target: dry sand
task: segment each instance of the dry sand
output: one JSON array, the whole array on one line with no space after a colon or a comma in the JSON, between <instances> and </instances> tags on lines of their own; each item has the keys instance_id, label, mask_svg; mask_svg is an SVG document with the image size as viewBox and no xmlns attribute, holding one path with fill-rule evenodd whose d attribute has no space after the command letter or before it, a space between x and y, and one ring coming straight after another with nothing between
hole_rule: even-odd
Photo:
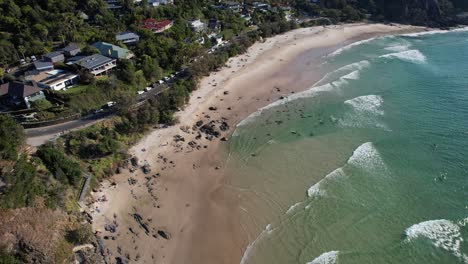
<instances>
[{"instance_id":1,"label":"dry sand","mask_svg":"<svg viewBox=\"0 0 468 264\"><path fill-rule=\"evenodd\" d=\"M93 228L101 232L108 257L110 263L116 263L116 257L129 258L131 263L216 263L239 263L245 248L250 242L239 220L236 192L224 186L223 164L226 160L220 149L224 143L219 138L230 136L236 124L251 113L283 96L306 89L321 77L321 73L311 74L301 70L321 61L324 55L352 42L380 35L420 31L424 29L405 26L394 26L378 24L355 24L338 26L298 29L253 45L246 54L231 58L225 67L202 80L199 89L193 93L190 101L184 110L177 113L180 123L172 127L152 131L130 150L130 154L137 156L142 164L148 161L153 171L146 175L139 170L132 173L127 170L111 179L114 185L107 181L103 183L100 191L92 194L99 201L90 206L94 220ZM197 133L191 127L199 120L206 122L211 120L220 121L223 117L231 127L219 137L211 141L204 139L195 140ZM117 223L116 233L105 231L104 225ZM192 139L200 146L198 150L187 145ZM174 142L174 135L183 136L186 142ZM171 237L164 239L159 231L163 231ZM147 233L139 223L138 219L149 229ZM130 177L136 180L136 184L129 184ZM181 130L185 125L189 128L188 133ZM208 109L216 106L215 112Z\"/></svg>"}]
</instances>

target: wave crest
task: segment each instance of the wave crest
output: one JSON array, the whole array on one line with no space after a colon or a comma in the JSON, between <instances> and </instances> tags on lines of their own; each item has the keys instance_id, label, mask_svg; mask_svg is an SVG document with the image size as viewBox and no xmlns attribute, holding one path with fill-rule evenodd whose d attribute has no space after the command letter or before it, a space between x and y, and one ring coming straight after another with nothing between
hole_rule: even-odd
<instances>
[{"instance_id":1,"label":"wave crest","mask_svg":"<svg viewBox=\"0 0 468 264\"><path fill-rule=\"evenodd\" d=\"M425 64L427 59L425 55L418 50L407 50L405 51L397 52L379 56L379 58L385 58L394 59L394 58L413 63L421 64Z\"/></svg>"},{"instance_id":2,"label":"wave crest","mask_svg":"<svg viewBox=\"0 0 468 264\"><path fill-rule=\"evenodd\" d=\"M322 254L310 262L306 263L309 264L333 264L337 263L339 251L331 251Z\"/></svg>"},{"instance_id":3,"label":"wave crest","mask_svg":"<svg viewBox=\"0 0 468 264\"><path fill-rule=\"evenodd\" d=\"M419 223L414 225L410 227L405 230L406 237L405 241L410 242L417 238L423 237L428 239L432 242L434 246L443 249L452 253L456 256L460 258L465 262L468 262L468 257L461 253L461 245L463 238L461 237L460 226L448 220L441 219L439 220L431 220Z\"/></svg>"}]
</instances>

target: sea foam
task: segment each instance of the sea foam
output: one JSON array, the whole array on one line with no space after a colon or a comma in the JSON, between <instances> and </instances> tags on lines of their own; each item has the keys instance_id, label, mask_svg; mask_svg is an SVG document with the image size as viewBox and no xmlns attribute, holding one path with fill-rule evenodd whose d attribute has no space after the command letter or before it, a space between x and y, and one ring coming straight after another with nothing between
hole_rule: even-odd
<instances>
[{"instance_id":1,"label":"sea foam","mask_svg":"<svg viewBox=\"0 0 468 264\"><path fill-rule=\"evenodd\" d=\"M310 262L306 263L309 264L333 264L337 263L339 251L331 251L322 254Z\"/></svg>"},{"instance_id":2,"label":"sea foam","mask_svg":"<svg viewBox=\"0 0 468 264\"><path fill-rule=\"evenodd\" d=\"M325 176L324 178L309 188L307 192L308 197L313 197L322 196L326 195L325 185L334 180L338 178L343 177L346 175L343 169L344 168L338 168Z\"/></svg>"},{"instance_id":3,"label":"sea foam","mask_svg":"<svg viewBox=\"0 0 468 264\"><path fill-rule=\"evenodd\" d=\"M302 205L302 202L299 202L295 204L289 207L289 208L286 212L286 214L290 214L292 213L298 208Z\"/></svg>"},{"instance_id":4,"label":"sea foam","mask_svg":"<svg viewBox=\"0 0 468 264\"><path fill-rule=\"evenodd\" d=\"M377 169L382 169L386 167L382 159L378 150L377 150L372 142L368 142L361 145L354 151L352 155L349 159L347 163L353 166L361 169L373 171Z\"/></svg>"},{"instance_id":5,"label":"sea foam","mask_svg":"<svg viewBox=\"0 0 468 264\"><path fill-rule=\"evenodd\" d=\"M463 32L468 31L468 27L460 27L462 28L458 28L450 30L436 30L420 32L416 33L402 34L399 36L412 37L418 37L428 35L440 34L444 34L454 32Z\"/></svg>"},{"instance_id":6,"label":"sea foam","mask_svg":"<svg viewBox=\"0 0 468 264\"><path fill-rule=\"evenodd\" d=\"M404 51L382 55L381 54L380 58L388 58L392 59L396 58L405 61L413 63L422 64L426 63L426 56L423 54L418 50L406 50L408 51Z\"/></svg>"},{"instance_id":7,"label":"sea foam","mask_svg":"<svg viewBox=\"0 0 468 264\"><path fill-rule=\"evenodd\" d=\"M372 41L378 38L379 37L374 37L376 38L372 38L360 41L355 42L343 47L338 49L332 53L329 54L328 57L333 57L338 55L356 46L358 46Z\"/></svg>"},{"instance_id":8,"label":"sea foam","mask_svg":"<svg viewBox=\"0 0 468 264\"><path fill-rule=\"evenodd\" d=\"M361 96L348 100L344 102L345 104L350 106L357 111L367 113L378 115L382 115L385 113L384 112L381 108L384 101L383 100L381 96L375 95L364 95L366 96Z\"/></svg>"},{"instance_id":9,"label":"sea foam","mask_svg":"<svg viewBox=\"0 0 468 264\"><path fill-rule=\"evenodd\" d=\"M453 253L455 256L461 258L466 264L468 261L468 257L461 253L461 245L463 238L461 237L460 226L448 220L441 219L439 220L431 220L419 223L414 225L410 227L405 230L406 237L405 241L410 242L417 238L423 237L428 239L437 247Z\"/></svg>"},{"instance_id":10,"label":"sea foam","mask_svg":"<svg viewBox=\"0 0 468 264\"><path fill-rule=\"evenodd\" d=\"M271 234L273 232L272 225L270 224L268 224L258 237L249 244L244 252L244 253L240 262L240 264L246 264L248 259L249 258L252 251L258 241L260 241L264 237Z\"/></svg>"},{"instance_id":11,"label":"sea foam","mask_svg":"<svg viewBox=\"0 0 468 264\"><path fill-rule=\"evenodd\" d=\"M358 128L369 127L382 129L389 130L385 124L378 120L378 117L384 115L384 111L382 108L384 100L381 96L377 95L364 95L366 96L361 96L345 101L344 104L352 108L352 110L345 113L344 117L339 119L339 124L343 127L353 127Z\"/></svg>"}]
</instances>

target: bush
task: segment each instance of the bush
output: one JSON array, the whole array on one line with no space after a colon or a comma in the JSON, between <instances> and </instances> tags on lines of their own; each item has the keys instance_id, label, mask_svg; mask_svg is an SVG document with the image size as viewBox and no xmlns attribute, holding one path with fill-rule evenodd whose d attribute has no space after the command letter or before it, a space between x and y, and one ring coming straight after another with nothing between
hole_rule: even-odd
<instances>
[{"instance_id":1,"label":"bush","mask_svg":"<svg viewBox=\"0 0 468 264\"><path fill-rule=\"evenodd\" d=\"M76 187L77 187L80 182L82 174L80 167L78 163L66 157L64 153L60 150L56 148L51 144L47 144L42 146L38 148L37 154L51 173L53 174L55 178L65 184L67 183Z\"/></svg>"}]
</instances>

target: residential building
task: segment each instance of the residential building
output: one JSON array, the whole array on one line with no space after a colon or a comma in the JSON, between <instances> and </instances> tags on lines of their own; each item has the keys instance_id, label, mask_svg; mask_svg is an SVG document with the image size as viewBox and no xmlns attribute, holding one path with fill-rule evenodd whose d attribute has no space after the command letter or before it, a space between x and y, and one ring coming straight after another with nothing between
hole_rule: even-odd
<instances>
[{"instance_id":1,"label":"residential building","mask_svg":"<svg viewBox=\"0 0 468 264\"><path fill-rule=\"evenodd\" d=\"M34 63L34 68L38 71L46 71L53 70L54 66L52 62L44 61L37 61L35 62Z\"/></svg>"},{"instance_id":2,"label":"residential building","mask_svg":"<svg viewBox=\"0 0 468 264\"><path fill-rule=\"evenodd\" d=\"M85 70L86 70L95 76L97 76L106 75L109 71L117 66L116 59L110 58L99 54L95 54L86 57L76 62L76 65Z\"/></svg>"},{"instance_id":3,"label":"residential building","mask_svg":"<svg viewBox=\"0 0 468 264\"><path fill-rule=\"evenodd\" d=\"M166 5L168 4L172 4L173 2L173 0L148 0L148 5L154 7L158 6L162 4Z\"/></svg>"},{"instance_id":4,"label":"residential building","mask_svg":"<svg viewBox=\"0 0 468 264\"><path fill-rule=\"evenodd\" d=\"M25 79L31 81L35 82L40 88L54 90L60 90L67 89L72 86L76 84L79 80L79 76L78 74L61 70L55 70L51 71L45 72L40 72L34 75L26 76Z\"/></svg>"},{"instance_id":5,"label":"residential building","mask_svg":"<svg viewBox=\"0 0 468 264\"><path fill-rule=\"evenodd\" d=\"M54 63L62 62L66 59L61 51L56 51L47 54L43 56L43 60L46 61Z\"/></svg>"},{"instance_id":6,"label":"residential building","mask_svg":"<svg viewBox=\"0 0 468 264\"><path fill-rule=\"evenodd\" d=\"M31 85L27 85L23 83L19 82L10 82L0 85L0 101L4 104L10 106L21 107L25 107L30 108L32 102L39 100L46 99L42 89Z\"/></svg>"},{"instance_id":7,"label":"residential building","mask_svg":"<svg viewBox=\"0 0 468 264\"><path fill-rule=\"evenodd\" d=\"M134 57L134 54L129 50L109 43L103 42L97 42L91 45L96 48L100 53L101 54L108 57L116 59L130 59Z\"/></svg>"},{"instance_id":8,"label":"residential building","mask_svg":"<svg viewBox=\"0 0 468 264\"><path fill-rule=\"evenodd\" d=\"M210 19L208 23L208 28L212 31L220 31L222 26L221 21L220 21L216 19Z\"/></svg>"},{"instance_id":9,"label":"residential building","mask_svg":"<svg viewBox=\"0 0 468 264\"><path fill-rule=\"evenodd\" d=\"M128 32L122 32L116 35L115 37L116 41L119 41L127 45L130 45L135 44L139 41L140 37L135 33L127 31Z\"/></svg>"},{"instance_id":10,"label":"residential building","mask_svg":"<svg viewBox=\"0 0 468 264\"><path fill-rule=\"evenodd\" d=\"M253 2L252 5L253 8L259 10L268 10L270 7L270 5L266 3L258 2Z\"/></svg>"},{"instance_id":11,"label":"residential building","mask_svg":"<svg viewBox=\"0 0 468 264\"><path fill-rule=\"evenodd\" d=\"M75 56L81 52L81 51L80 47L76 44L72 43L73 44L70 44L63 49L64 55L68 57L72 57Z\"/></svg>"},{"instance_id":12,"label":"residential building","mask_svg":"<svg viewBox=\"0 0 468 264\"><path fill-rule=\"evenodd\" d=\"M205 30L206 26L201 20L197 19L198 20L189 20L188 23L189 26L193 31L198 32L203 32Z\"/></svg>"},{"instance_id":13,"label":"residential building","mask_svg":"<svg viewBox=\"0 0 468 264\"><path fill-rule=\"evenodd\" d=\"M107 6L107 8L113 10L122 8L121 2L118 0L106 0Z\"/></svg>"},{"instance_id":14,"label":"residential building","mask_svg":"<svg viewBox=\"0 0 468 264\"><path fill-rule=\"evenodd\" d=\"M152 18L148 18L140 22L139 28L151 30L153 33L158 34L156 33L161 33L170 28L173 26L173 21L169 20L166 20L158 21Z\"/></svg>"},{"instance_id":15,"label":"residential building","mask_svg":"<svg viewBox=\"0 0 468 264\"><path fill-rule=\"evenodd\" d=\"M243 7L244 6L240 3L231 1L229 1L224 4L224 6L225 8L232 11L236 13L240 13L242 11Z\"/></svg>"}]
</instances>

